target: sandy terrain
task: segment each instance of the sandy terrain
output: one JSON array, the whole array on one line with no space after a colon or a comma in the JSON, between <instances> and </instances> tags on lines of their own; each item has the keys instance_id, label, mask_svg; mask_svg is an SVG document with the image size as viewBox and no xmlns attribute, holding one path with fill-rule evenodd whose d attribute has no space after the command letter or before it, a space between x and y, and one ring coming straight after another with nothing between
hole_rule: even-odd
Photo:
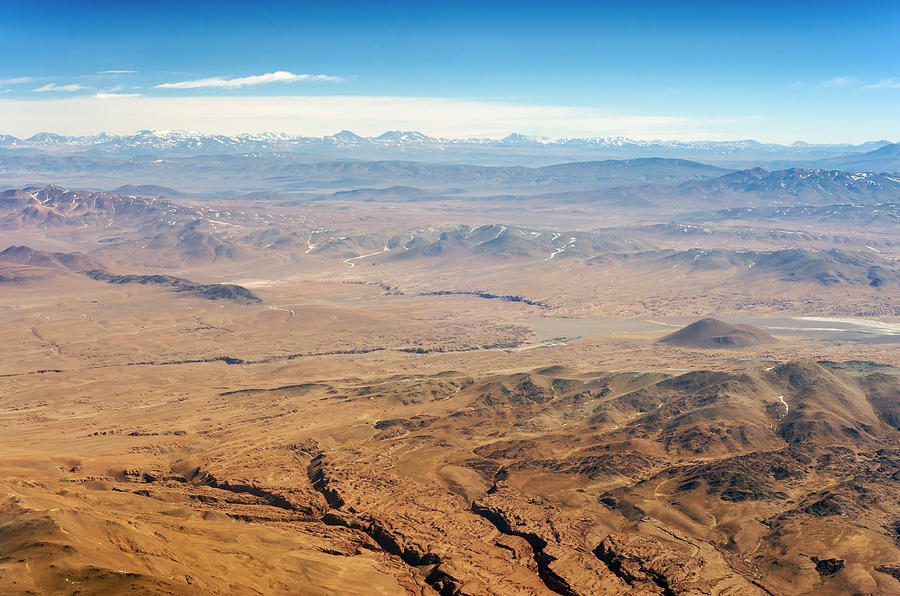
<instances>
[{"instance_id":1,"label":"sandy terrain","mask_svg":"<svg viewBox=\"0 0 900 596\"><path fill-rule=\"evenodd\" d=\"M648 228L641 240L591 234L595 221L566 236L578 218L566 213L535 227L543 215L507 208L467 223L459 206L365 204L346 212L339 203L302 208L263 204L207 214L220 224L195 236L154 227L149 241L124 222L120 231L32 226L1 231L0 240L41 250L84 252L114 274L166 274L205 284L228 283L246 286L260 301L204 296L149 282L106 283L63 265L0 262L0 589L1 593L294 594L891 594L900 591L898 452L900 409L897 294L889 250L875 262L810 241L799 253L715 255L714 262ZM706 315L758 327L779 341L765 345L694 348L655 343L664 336ZM759 250L757 237L740 250ZM124 241L101 242L116 232ZM510 217L493 227L497 213Z\"/></svg>"}]
</instances>

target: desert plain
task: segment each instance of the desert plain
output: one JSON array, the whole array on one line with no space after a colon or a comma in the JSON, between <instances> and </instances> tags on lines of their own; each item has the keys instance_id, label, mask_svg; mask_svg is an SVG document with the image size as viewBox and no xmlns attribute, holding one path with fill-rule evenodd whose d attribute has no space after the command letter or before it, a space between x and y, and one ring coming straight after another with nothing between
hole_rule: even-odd
<instances>
[{"instance_id":1,"label":"desert plain","mask_svg":"<svg viewBox=\"0 0 900 596\"><path fill-rule=\"evenodd\" d=\"M322 191L316 196L161 196L157 186L109 192L26 185L0 194L0 585L3 594L900 594L900 248L895 205L838 211L819 206L794 217L762 208L707 211L699 199L647 207L610 190L609 196L479 195L476 189L450 195L405 188Z\"/></svg>"}]
</instances>

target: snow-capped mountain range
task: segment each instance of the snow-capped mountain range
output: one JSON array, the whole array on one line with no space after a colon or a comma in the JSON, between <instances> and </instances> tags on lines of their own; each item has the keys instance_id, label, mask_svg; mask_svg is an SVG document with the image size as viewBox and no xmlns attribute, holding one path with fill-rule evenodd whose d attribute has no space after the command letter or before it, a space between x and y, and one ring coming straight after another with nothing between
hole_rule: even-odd
<instances>
[{"instance_id":1,"label":"snow-capped mountain range","mask_svg":"<svg viewBox=\"0 0 900 596\"><path fill-rule=\"evenodd\" d=\"M528 153L543 153L554 156L564 154L617 158L625 158L655 155L715 159L821 159L842 155L864 153L889 145L888 141L872 141L858 145L844 144L815 145L799 142L789 145L762 143L753 140L711 141L638 140L625 137L547 138L514 133L502 139L476 138L453 139L431 137L416 131L389 131L377 136L364 137L347 130L323 137L297 136L272 132L232 135L210 134L189 131L167 130L143 130L131 135L112 135L104 133L90 136L66 136L43 131L23 140L10 135L0 135L0 148L64 149L127 155L206 155L259 152L294 152L320 154L360 153L362 158L375 154L413 154L418 158L431 153L445 153L445 157L461 154Z\"/></svg>"}]
</instances>

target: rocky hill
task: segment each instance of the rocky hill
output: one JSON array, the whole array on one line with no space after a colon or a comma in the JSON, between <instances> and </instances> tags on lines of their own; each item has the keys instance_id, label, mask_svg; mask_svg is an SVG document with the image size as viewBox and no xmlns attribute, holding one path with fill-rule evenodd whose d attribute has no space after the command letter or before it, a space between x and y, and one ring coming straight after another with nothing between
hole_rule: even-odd
<instances>
[{"instance_id":1,"label":"rocky hill","mask_svg":"<svg viewBox=\"0 0 900 596\"><path fill-rule=\"evenodd\" d=\"M734 348L749 347L773 343L777 341L773 336L755 326L749 325L734 325L712 318L706 318L695 322L679 330L660 339L658 343L687 347L700 348Z\"/></svg>"},{"instance_id":2,"label":"rocky hill","mask_svg":"<svg viewBox=\"0 0 900 596\"><path fill-rule=\"evenodd\" d=\"M103 269L102 265L95 260L81 253L67 253L36 250L24 245L11 246L0 252L0 263L50 268L64 269L75 272Z\"/></svg>"}]
</instances>

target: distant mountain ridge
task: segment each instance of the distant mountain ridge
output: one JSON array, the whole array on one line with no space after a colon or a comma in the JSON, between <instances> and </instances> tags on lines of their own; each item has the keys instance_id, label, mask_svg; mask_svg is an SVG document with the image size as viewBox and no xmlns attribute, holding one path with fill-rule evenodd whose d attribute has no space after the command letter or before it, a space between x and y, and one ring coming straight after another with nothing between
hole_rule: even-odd
<instances>
[{"instance_id":1,"label":"distant mountain ridge","mask_svg":"<svg viewBox=\"0 0 900 596\"><path fill-rule=\"evenodd\" d=\"M19 265L26 265L62 269L80 273L89 270L100 270L104 268L100 263L82 253L67 253L36 250L24 245L13 245L0 252L0 263L5 263Z\"/></svg>"},{"instance_id":2,"label":"distant mountain ridge","mask_svg":"<svg viewBox=\"0 0 900 596\"><path fill-rule=\"evenodd\" d=\"M700 178L670 183L634 184L605 190L601 193L606 201L645 207L689 207L700 208L714 206L718 209L730 207L764 207L798 205L810 206L848 203L861 205L888 204L900 197L900 174L797 168L769 171L759 167L726 173L714 178Z\"/></svg>"},{"instance_id":3,"label":"distant mountain ridge","mask_svg":"<svg viewBox=\"0 0 900 596\"><path fill-rule=\"evenodd\" d=\"M795 202L799 199L817 203L843 201L868 203L889 200L900 195L900 176L862 172L799 168L771 171L760 168L736 171L711 180L703 181L690 181L682 184L679 190L684 193L712 198L718 201L739 200L743 197L749 195L763 201Z\"/></svg>"},{"instance_id":4,"label":"distant mountain ridge","mask_svg":"<svg viewBox=\"0 0 900 596\"><path fill-rule=\"evenodd\" d=\"M461 188L469 190L538 193L541 189L578 190L620 186L627 184L664 184L717 177L729 171L719 167L681 159L641 158L626 160L600 160L535 167L518 166L487 166L405 160L367 160L357 159L311 160L309 156L298 153L258 153L182 156L173 156L162 159L150 157L119 157L84 153L63 155L54 153L16 151L0 152L0 184L14 185L16 180L53 179L69 186L93 186L101 176L108 186L127 184L139 190L163 180L169 185L166 192L150 194L172 196L173 187L187 193L256 190L283 192L307 192L320 189L347 190L363 187L409 186L448 192Z\"/></svg>"},{"instance_id":5,"label":"distant mountain ridge","mask_svg":"<svg viewBox=\"0 0 900 596\"><path fill-rule=\"evenodd\" d=\"M900 271L895 263L874 252L832 249L824 250L786 249L767 251L692 248L687 250L666 249L595 256L593 261L599 264L618 261L657 274L679 268L689 275L714 275L720 280L729 279L733 282L738 279L752 284L763 284L777 282L808 284L815 286L867 286L894 293L900 284Z\"/></svg>"},{"instance_id":6,"label":"distant mountain ridge","mask_svg":"<svg viewBox=\"0 0 900 596\"><path fill-rule=\"evenodd\" d=\"M865 169L879 171L900 171L900 143L893 143L878 148L863 154L851 155L829 159L821 164L825 167L860 170Z\"/></svg>"},{"instance_id":7,"label":"distant mountain ridge","mask_svg":"<svg viewBox=\"0 0 900 596\"><path fill-rule=\"evenodd\" d=\"M85 191L74 191L55 185L0 191L0 229L19 229L23 226L74 226L108 226L114 223L129 222L143 227L150 220L163 222L188 221L195 219L195 212L152 197Z\"/></svg>"},{"instance_id":8,"label":"distant mountain ridge","mask_svg":"<svg viewBox=\"0 0 900 596\"><path fill-rule=\"evenodd\" d=\"M140 185L134 185L129 184L122 185L110 191L110 194L133 196L144 196L160 198L171 197L180 197L185 195L178 190L168 187L148 184Z\"/></svg>"},{"instance_id":9,"label":"distant mountain ridge","mask_svg":"<svg viewBox=\"0 0 900 596\"><path fill-rule=\"evenodd\" d=\"M371 153L430 155L437 158L484 157L488 154L534 152L574 161L575 155L603 157L680 157L696 159L753 159L767 161L783 159L811 160L828 159L876 151L892 144L885 140L871 141L857 145L849 144L811 144L799 142L788 145L760 142L753 140L715 141L641 140L621 136L552 139L513 133L501 139L483 138L441 138L429 136L417 131L387 131L377 136L365 137L347 130L320 137L267 132L229 135L172 130L142 130L130 135L112 135L105 133L87 136L66 136L44 131L22 140L10 135L0 135L0 148L65 149L127 155L153 154L190 155L213 155L237 153L283 151L318 154L341 153L358 153L371 157Z\"/></svg>"},{"instance_id":10,"label":"distant mountain ridge","mask_svg":"<svg viewBox=\"0 0 900 596\"><path fill-rule=\"evenodd\" d=\"M393 160L349 160L310 161L306 155L287 153L216 155L165 158L111 158L83 155L29 154L0 151L0 184L51 176L68 186L87 186L99 177L121 185L109 194L137 197L176 197L199 193L246 194L250 192L305 193L306 198L333 196L349 200L430 200L476 193L485 198L523 197L555 204L600 203L622 206L684 210L800 206L819 206L846 203L857 205L893 204L900 195L900 173L851 172L832 169L794 168L772 171L756 168L733 171L689 160L661 158L643 158L563 163L535 168L523 166L485 166ZM0 193L0 203L31 201L33 197L21 190ZM179 189L141 182L163 180ZM222 173L210 178L210 170Z\"/></svg>"}]
</instances>

